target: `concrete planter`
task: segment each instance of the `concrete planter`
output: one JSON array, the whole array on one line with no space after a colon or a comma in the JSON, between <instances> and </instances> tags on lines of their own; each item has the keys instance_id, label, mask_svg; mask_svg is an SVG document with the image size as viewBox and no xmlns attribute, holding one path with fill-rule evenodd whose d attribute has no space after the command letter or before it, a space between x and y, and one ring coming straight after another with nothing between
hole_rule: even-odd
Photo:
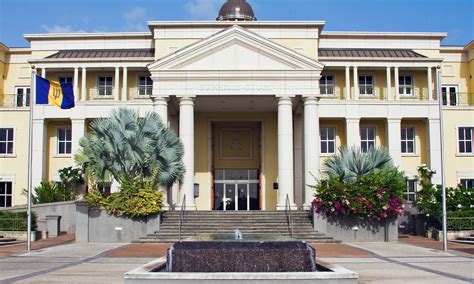
<instances>
[{"instance_id":1,"label":"concrete planter","mask_svg":"<svg viewBox=\"0 0 474 284\"><path fill-rule=\"evenodd\" d=\"M82 201L78 201L76 204L76 242L82 242L127 243L137 240L141 237L159 230L160 220L160 214L156 214L151 216L139 218L135 218L119 217L107 214L104 209L90 209L86 203Z\"/></svg>"},{"instance_id":2,"label":"concrete planter","mask_svg":"<svg viewBox=\"0 0 474 284\"><path fill-rule=\"evenodd\" d=\"M447 240L450 241L458 239L456 238L465 237L470 237L474 232L473 230L450 231L449 231L448 229L447 234ZM443 231L441 230L434 229L432 230L428 230L426 231L426 235L428 238L432 238L437 240L438 241L443 241Z\"/></svg>"},{"instance_id":3,"label":"concrete planter","mask_svg":"<svg viewBox=\"0 0 474 284\"><path fill-rule=\"evenodd\" d=\"M313 211L313 223L314 229L343 242L389 242L398 240L398 230L397 219L392 220L388 220L385 222L368 220L363 223L355 218L349 216L329 217L324 216Z\"/></svg>"}]
</instances>

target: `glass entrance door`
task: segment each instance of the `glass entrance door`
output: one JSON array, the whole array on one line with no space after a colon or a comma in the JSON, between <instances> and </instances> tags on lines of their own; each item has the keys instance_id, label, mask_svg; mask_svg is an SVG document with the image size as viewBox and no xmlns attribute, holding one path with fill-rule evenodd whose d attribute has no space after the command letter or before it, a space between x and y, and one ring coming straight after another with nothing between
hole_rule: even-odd
<instances>
[{"instance_id":1,"label":"glass entrance door","mask_svg":"<svg viewBox=\"0 0 474 284\"><path fill-rule=\"evenodd\" d=\"M258 174L258 170L216 170L216 179L214 182L214 210L233 211L237 211L260 210L259 192L260 186L259 181L257 178ZM225 179L229 177L233 179Z\"/></svg>"}]
</instances>

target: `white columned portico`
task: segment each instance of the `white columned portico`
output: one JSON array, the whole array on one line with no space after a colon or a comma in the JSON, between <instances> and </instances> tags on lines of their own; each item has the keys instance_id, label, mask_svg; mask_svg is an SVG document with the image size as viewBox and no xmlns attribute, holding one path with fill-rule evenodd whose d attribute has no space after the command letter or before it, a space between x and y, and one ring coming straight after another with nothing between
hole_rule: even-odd
<instances>
[{"instance_id":1,"label":"white columned portico","mask_svg":"<svg viewBox=\"0 0 474 284\"><path fill-rule=\"evenodd\" d=\"M346 134L347 146L352 147L360 147L360 118L346 118Z\"/></svg>"},{"instance_id":2,"label":"white columned portico","mask_svg":"<svg viewBox=\"0 0 474 284\"><path fill-rule=\"evenodd\" d=\"M388 118L387 121L387 130L388 146L390 155L392 158L394 165L397 167L401 166L401 119L399 118Z\"/></svg>"},{"instance_id":3,"label":"white columned portico","mask_svg":"<svg viewBox=\"0 0 474 284\"><path fill-rule=\"evenodd\" d=\"M47 73L46 68L42 68L42 77L46 79Z\"/></svg>"},{"instance_id":4,"label":"white columned portico","mask_svg":"<svg viewBox=\"0 0 474 284\"><path fill-rule=\"evenodd\" d=\"M72 161L75 165L74 159L74 155L76 154L80 147L79 143L81 138L85 136L86 132L85 119L81 118L83 119L71 119L71 131L72 133L71 154Z\"/></svg>"},{"instance_id":5,"label":"white columned portico","mask_svg":"<svg viewBox=\"0 0 474 284\"><path fill-rule=\"evenodd\" d=\"M114 96L114 100L117 101L119 100L119 96L120 92L119 88L120 84L120 71L119 67L115 67L115 76L114 93L113 91Z\"/></svg>"},{"instance_id":6,"label":"white columned portico","mask_svg":"<svg viewBox=\"0 0 474 284\"><path fill-rule=\"evenodd\" d=\"M391 67L386 67L386 80L387 96L387 100L392 100L391 84Z\"/></svg>"},{"instance_id":7,"label":"white columned portico","mask_svg":"<svg viewBox=\"0 0 474 284\"><path fill-rule=\"evenodd\" d=\"M395 94L395 98L396 100L400 100L399 82L399 72L398 67L394 67L394 78Z\"/></svg>"},{"instance_id":8,"label":"white columned portico","mask_svg":"<svg viewBox=\"0 0 474 284\"><path fill-rule=\"evenodd\" d=\"M441 160L440 129L440 122L439 118L437 119L429 119L428 121L429 141L427 141L429 145L429 154L430 168L436 172L432 179L433 184L441 184Z\"/></svg>"},{"instance_id":9,"label":"white columned portico","mask_svg":"<svg viewBox=\"0 0 474 284\"><path fill-rule=\"evenodd\" d=\"M167 127L169 126L168 107L168 103L169 97L163 96L152 96L153 106L153 110L157 113L158 113L162 120L163 124Z\"/></svg>"},{"instance_id":10,"label":"white columned portico","mask_svg":"<svg viewBox=\"0 0 474 284\"><path fill-rule=\"evenodd\" d=\"M75 101L78 101L79 97L79 92L78 94L79 87L78 89L79 83L79 72L78 67L74 67L74 89L73 89Z\"/></svg>"},{"instance_id":11,"label":"white columned portico","mask_svg":"<svg viewBox=\"0 0 474 284\"><path fill-rule=\"evenodd\" d=\"M81 80L82 78L81 91L81 101L85 101L86 100L87 92L86 87L87 73L87 69L86 67L82 67L82 73Z\"/></svg>"},{"instance_id":12,"label":"white columned portico","mask_svg":"<svg viewBox=\"0 0 474 284\"><path fill-rule=\"evenodd\" d=\"M355 66L353 68L353 72L354 90L354 100L358 100L359 98L359 93L358 76L358 68L359 67Z\"/></svg>"},{"instance_id":13,"label":"white columned portico","mask_svg":"<svg viewBox=\"0 0 474 284\"><path fill-rule=\"evenodd\" d=\"M293 158L293 121L292 98L288 96L278 97L278 199L276 207L277 210L285 210L286 206L286 196L288 196L292 209L296 209L296 206L294 202L294 193L293 189L294 185Z\"/></svg>"},{"instance_id":14,"label":"white columned portico","mask_svg":"<svg viewBox=\"0 0 474 284\"><path fill-rule=\"evenodd\" d=\"M320 177L320 137L318 107L318 97L306 97L304 100L304 182L305 196L304 209L311 209L311 203L313 198L314 190L308 184L316 184Z\"/></svg>"},{"instance_id":15,"label":"white columned portico","mask_svg":"<svg viewBox=\"0 0 474 284\"><path fill-rule=\"evenodd\" d=\"M186 96L188 97L180 97L179 124L179 135L184 147L184 152L183 161L186 171L181 185L180 194L180 200L176 207L180 210L184 196L186 196L186 210L196 210L196 206L194 200L194 101L192 97Z\"/></svg>"},{"instance_id":16,"label":"white columned portico","mask_svg":"<svg viewBox=\"0 0 474 284\"><path fill-rule=\"evenodd\" d=\"M427 84L428 96L428 100L434 100L433 92L432 79L432 69L431 67L427 67Z\"/></svg>"},{"instance_id":17,"label":"white columned portico","mask_svg":"<svg viewBox=\"0 0 474 284\"><path fill-rule=\"evenodd\" d=\"M123 67L123 75L122 94L122 98L121 96L122 101L127 101L128 93L128 69L127 67Z\"/></svg>"},{"instance_id":18,"label":"white columned portico","mask_svg":"<svg viewBox=\"0 0 474 284\"><path fill-rule=\"evenodd\" d=\"M346 100L350 100L351 96L350 85L350 68L351 67L347 66L345 68L345 89L346 87L345 94L345 98Z\"/></svg>"},{"instance_id":19,"label":"white columned portico","mask_svg":"<svg viewBox=\"0 0 474 284\"><path fill-rule=\"evenodd\" d=\"M44 119L33 119L33 126L32 133L33 137L32 154L32 184L33 188L37 186L42 182L44 178L46 151L45 139L47 128Z\"/></svg>"}]
</instances>

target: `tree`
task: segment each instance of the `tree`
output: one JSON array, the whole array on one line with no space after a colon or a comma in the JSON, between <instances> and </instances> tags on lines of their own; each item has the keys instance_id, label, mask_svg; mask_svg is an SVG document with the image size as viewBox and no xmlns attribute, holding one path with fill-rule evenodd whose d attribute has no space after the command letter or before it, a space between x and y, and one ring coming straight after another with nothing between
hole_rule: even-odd
<instances>
[{"instance_id":1,"label":"tree","mask_svg":"<svg viewBox=\"0 0 474 284\"><path fill-rule=\"evenodd\" d=\"M180 140L173 131L164 126L159 115L153 112L146 113L143 118L139 118L138 112L124 108L120 108L111 112L110 117L93 121L91 125L91 132L80 140L81 149L75 156L76 162L81 165L94 181L109 181L111 177L118 181L122 179L147 178L152 178L162 185L169 185L183 178L185 170L182 160L184 148Z\"/></svg>"},{"instance_id":2,"label":"tree","mask_svg":"<svg viewBox=\"0 0 474 284\"><path fill-rule=\"evenodd\" d=\"M378 148L371 148L365 153L361 151L359 147L341 147L338 154L332 156L325 161L323 165L324 173L330 178L336 178L345 183L352 183L356 181L358 177L367 175L376 169L382 170L393 167L393 163L389 153L386 149Z\"/></svg>"}]
</instances>

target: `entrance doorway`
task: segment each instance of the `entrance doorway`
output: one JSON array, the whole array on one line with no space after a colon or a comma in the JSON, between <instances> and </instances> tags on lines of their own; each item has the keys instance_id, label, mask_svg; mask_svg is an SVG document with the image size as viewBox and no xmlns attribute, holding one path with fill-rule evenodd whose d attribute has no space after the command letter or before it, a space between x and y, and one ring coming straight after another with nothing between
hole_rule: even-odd
<instances>
[{"instance_id":1,"label":"entrance doorway","mask_svg":"<svg viewBox=\"0 0 474 284\"><path fill-rule=\"evenodd\" d=\"M259 173L257 169L215 169L214 192L214 210L229 211L241 211L260 210L260 188Z\"/></svg>"}]
</instances>

